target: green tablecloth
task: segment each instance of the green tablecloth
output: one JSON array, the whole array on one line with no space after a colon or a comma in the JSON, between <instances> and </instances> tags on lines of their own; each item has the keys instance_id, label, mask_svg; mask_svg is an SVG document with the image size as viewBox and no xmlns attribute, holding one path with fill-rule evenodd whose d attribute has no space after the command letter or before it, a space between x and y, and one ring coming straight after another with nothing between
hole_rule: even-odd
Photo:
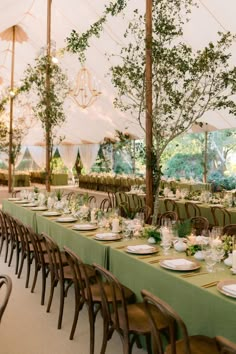
<instances>
[{"instance_id":1,"label":"green tablecloth","mask_svg":"<svg viewBox=\"0 0 236 354\"><path fill-rule=\"evenodd\" d=\"M14 217L18 219L25 224L31 226L34 231L36 231L37 227L36 214L37 213L33 211L27 208L26 208L7 200L3 200L2 203L2 207L5 212L7 212Z\"/></svg>"},{"instance_id":2,"label":"green tablecloth","mask_svg":"<svg viewBox=\"0 0 236 354\"><path fill-rule=\"evenodd\" d=\"M128 254L124 251L110 248L110 271L125 285L131 288L135 293L139 299L141 299L140 290L146 289L163 299L175 308L186 324L191 335L196 334L203 334L211 336L222 335L236 343L236 334L235 330L236 320L236 299L226 297L217 291L216 287L212 287L207 289L202 288L200 286L213 280L230 279L234 279L229 270L225 266L225 271L188 278L181 278L181 272L170 271L161 268L159 264L149 264L148 261L153 258L140 259L136 256Z\"/></svg>"},{"instance_id":3,"label":"green tablecloth","mask_svg":"<svg viewBox=\"0 0 236 354\"><path fill-rule=\"evenodd\" d=\"M145 288L163 299L176 309L187 325L191 335L199 333L205 334L211 336L222 335L236 343L236 334L235 330L236 320L236 299L230 298L223 295L217 291L216 287L212 287L207 289L201 288L202 285L213 280L231 279L235 279L228 268L216 273L201 275L189 278L181 278L181 272L170 271L162 268L158 263L150 264L149 262L154 259L154 256L143 257L127 254L123 249L129 244L145 243L145 240L137 240L108 243L94 240L92 232L84 233L78 232L71 229L71 225L57 223L53 220L42 216L40 212L35 212L8 201L3 200L3 209L27 224L31 225L37 232L45 232L52 236L61 246L65 245L72 249L81 256L84 261L90 263L98 263L107 268L125 285L132 289L136 293L137 298L141 299L140 290ZM180 257L185 257L184 253L177 255Z\"/></svg>"},{"instance_id":4,"label":"green tablecloth","mask_svg":"<svg viewBox=\"0 0 236 354\"><path fill-rule=\"evenodd\" d=\"M54 238L61 248L64 246L66 246L70 248L81 257L84 262L92 264L94 262L99 264L107 268L108 266L108 246L105 245L93 239L93 235L97 232L89 232L82 234L78 231L70 229L74 226L72 225L58 223L51 219L43 216L39 214L36 215L37 223L37 232L40 233L44 232Z\"/></svg>"}]
</instances>

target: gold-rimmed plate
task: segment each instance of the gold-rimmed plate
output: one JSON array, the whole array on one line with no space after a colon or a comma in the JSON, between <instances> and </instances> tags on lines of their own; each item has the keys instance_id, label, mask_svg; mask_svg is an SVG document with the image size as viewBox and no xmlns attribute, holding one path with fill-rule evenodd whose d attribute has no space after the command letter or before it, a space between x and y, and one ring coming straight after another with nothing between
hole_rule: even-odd
<instances>
[{"instance_id":1,"label":"gold-rimmed plate","mask_svg":"<svg viewBox=\"0 0 236 354\"><path fill-rule=\"evenodd\" d=\"M225 295L229 297L236 298L236 280L228 279L230 280L226 280L220 281L217 285L217 287L218 291Z\"/></svg>"},{"instance_id":2,"label":"gold-rimmed plate","mask_svg":"<svg viewBox=\"0 0 236 354\"><path fill-rule=\"evenodd\" d=\"M9 200L7 201L15 201L13 202L19 201L22 199L18 197L11 197L7 199Z\"/></svg>"},{"instance_id":3,"label":"gold-rimmed plate","mask_svg":"<svg viewBox=\"0 0 236 354\"><path fill-rule=\"evenodd\" d=\"M99 227L94 224L75 224L72 229L80 231L86 231L95 230Z\"/></svg>"},{"instance_id":4,"label":"gold-rimmed plate","mask_svg":"<svg viewBox=\"0 0 236 354\"><path fill-rule=\"evenodd\" d=\"M167 259L161 260L159 264L162 267L169 270L180 271L191 271L196 270L200 268L200 264L197 262L193 260L190 260L192 261L182 258L169 258Z\"/></svg>"},{"instance_id":5,"label":"gold-rimmed plate","mask_svg":"<svg viewBox=\"0 0 236 354\"><path fill-rule=\"evenodd\" d=\"M115 233L108 232L106 233L100 233L96 234L94 238L99 241L113 241L120 240L122 238L119 234Z\"/></svg>"},{"instance_id":6,"label":"gold-rimmed plate","mask_svg":"<svg viewBox=\"0 0 236 354\"><path fill-rule=\"evenodd\" d=\"M54 211L46 211L42 213L43 216L50 217L59 216L62 214L60 212Z\"/></svg>"},{"instance_id":7,"label":"gold-rimmed plate","mask_svg":"<svg viewBox=\"0 0 236 354\"><path fill-rule=\"evenodd\" d=\"M144 244L145 245L139 245L127 246L125 249L125 250L127 253L136 254L140 255L153 254L158 252L158 248L157 247Z\"/></svg>"},{"instance_id":8,"label":"gold-rimmed plate","mask_svg":"<svg viewBox=\"0 0 236 354\"><path fill-rule=\"evenodd\" d=\"M73 217L67 216L69 217L60 217L55 220L56 222L63 223L69 223L77 221L77 219Z\"/></svg>"}]
</instances>

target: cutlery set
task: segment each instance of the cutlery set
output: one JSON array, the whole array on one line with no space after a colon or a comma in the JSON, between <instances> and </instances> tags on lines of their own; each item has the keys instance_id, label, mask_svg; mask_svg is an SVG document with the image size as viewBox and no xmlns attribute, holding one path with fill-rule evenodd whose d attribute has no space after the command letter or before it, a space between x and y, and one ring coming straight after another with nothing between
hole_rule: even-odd
<instances>
[{"instance_id":1,"label":"cutlery set","mask_svg":"<svg viewBox=\"0 0 236 354\"><path fill-rule=\"evenodd\" d=\"M181 276L181 277L186 278L197 276L201 275L208 274L208 272L199 272L195 273L186 273L182 275Z\"/></svg>"}]
</instances>

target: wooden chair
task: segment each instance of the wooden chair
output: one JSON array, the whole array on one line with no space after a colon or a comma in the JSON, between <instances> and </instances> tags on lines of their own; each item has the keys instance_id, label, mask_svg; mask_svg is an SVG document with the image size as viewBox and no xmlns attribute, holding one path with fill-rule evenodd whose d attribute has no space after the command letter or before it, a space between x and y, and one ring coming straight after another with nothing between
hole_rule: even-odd
<instances>
[{"instance_id":1,"label":"wooden chair","mask_svg":"<svg viewBox=\"0 0 236 354\"><path fill-rule=\"evenodd\" d=\"M109 199L108 198L104 198L101 202L99 208L100 209L103 211L107 212L108 211L112 209L111 203Z\"/></svg>"},{"instance_id":2,"label":"wooden chair","mask_svg":"<svg viewBox=\"0 0 236 354\"><path fill-rule=\"evenodd\" d=\"M231 224L231 215L224 207L216 206L212 206L211 209L212 217L213 215L214 225L212 226L223 226L223 227L228 224Z\"/></svg>"},{"instance_id":3,"label":"wooden chair","mask_svg":"<svg viewBox=\"0 0 236 354\"><path fill-rule=\"evenodd\" d=\"M180 215L179 209L177 203L172 199L167 198L165 199L164 200L164 204L166 213L168 211L174 211L176 212L178 216L178 220L181 220Z\"/></svg>"},{"instance_id":4,"label":"wooden chair","mask_svg":"<svg viewBox=\"0 0 236 354\"><path fill-rule=\"evenodd\" d=\"M73 339L74 334L76 327L78 319L78 315L84 304L87 306L89 318L90 330L90 354L94 353L95 328L95 324L96 318L98 312L101 308L102 298L100 288L98 283L93 281L94 279L94 268L91 274L91 268L88 268L88 265L84 264L80 257L71 250L64 246L65 253L69 264L72 270L74 287L75 290L76 306L72 327L70 335L70 339ZM127 301L132 301L134 298L134 293L129 289L125 287L121 287L124 289L124 296ZM105 292L108 297L109 304L111 302L111 295L109 287L105 283ZM117 288L115 292L117 295Z\"/></svg>"},{"instance_id":5,"label":"wooden chair","mask_svg":"<svg viewBox=\"0 0 236 354\"><path fill-rule=\"evenodd\" d=\"M0 313L0 322L2 318L6 308L11 294L12 288L12 282L11 278L7 275L0 275L0 284L1 294ZM4 289L5 287L5 291Z\"/></svg>"},{"instance_id":6,"label":"wooden chair","mask_svg":"<svg viewBox=\"0 0 236 354\"><path fill-rule=\"evenodd\" d=\"M203 234L203 230L208 231L209 229L209 222L205 217L199 216L194 217L190 218L190 220L192 228L193 229L196 231L196 235L201 235Z\"/></svg>"},{"instance_id":7,"label":"wooden chair","mask_svg":"<svg viewBox=\"0 0 236 354\"><path fill-rule=\"evenodd\" d=\"M173 211L169 211L162 213L159 218L159 226L162 226L162 220L165 219L169 219L173 222L176 222L178 220L178 216L177 212Z\"/></svg>"},{"instance_id":8,"label":"wooden chair","mask_svg":"<svg viewBox=\"0 0 236 354\"><path fill-rule=\"evenodd\" d=\"M6 224L6 239L7 237L6 250L5 261L7 261L8 255L8 246L10 246L10 252L8 261L8 265L10 268L13 257L14 252L16 252L16 257L15 274L19 273L18 272L19 261L21 248L20 241L15 224L14 218L9 214L5 212L4 211L4 216Z\"/></svg>"},{"instance_id":9,"label":"wooden chair","mask_svg":"<svg viewBox=\"0 0 236 354\"><path fill-rule=\"evenodd\" d=\"M55 286L56 287L58 283L60 287L60 301L59 310L58 323L57 328L61 329L64 307L64 300L67 294L69 288L72 284L73 276L71 268L68 264L65 253L60 251L59 247L55 241L51 237L44 233L41 234L43 243L45 246L47 254L47 261L44 262L47 263L51 281L50 284L50 292L46 311L50 313L50 310L53 298Z\"/></svg>"},{"instance_id":10,"label":"wooden chair","mask_svg":"<svg viewBox=\"0 0 236 354\"><path fill-rule=\"evenodd\" d=\"M88 199L88 204L91 208L91 206L96 204L96 197L94 196L89 196Z\"/></svg>"},{"instance_id":11,"label":"wooden chair","mask_svg":"<svg viewBox=\"0 0 236 354\"><path fill-rule=\"evenodd\" d=\"M15 227L18 239L19 239L20 245L20 254L21 256L19 264L19 268L17 273L17 277L20 278L22 272L25 259L26 259L27 263L26 280L25 287L28 288L30 275L31 265L33 261L35 252L34 251L33 245L31 241L30 235L30 231L28 229L22 222L15 218L14 219Z\"/></svg>"},{"instance_id":12,"label":"wooden chair","mask_svg":"<svg viewBox=\"0 0 236 354\"><path fill-rule=\"evenodd\" d=\"M105 354L107 343L112 336L114 331L117 331L121 338L123 343L123 354L130 354L134 343L136 340L137 345L140 346L139 339L139 335L142 335L146 337L147 352L151 354L151 327L143 303L139 303L127 304L125 297L124 290L118 279L105 269L98 265L94 265L101 291L102 297L102 310L104 325L102 347L100 353ZM159 315L155 309L152 313L157 326L162 333L166 334L167 324L162 315ZM111 296L110 300L106 293L107 286L110 290L108 292Z\"/></svg>"},{"instance_id":13,"label":"wooden chair","mask_svg":"<svg viewBox=\"0 0 236 354\"><path fill-rule=\"evenodd\" d=\"M235 235L236 237L236 224L228 224L223 227L223 230L222 234L224 235L233 236Z\"/></svg>"},{"instance_id":14,"label":"wooden chair","mask_svg":"<svg viewBox=\"0 0 236 354\"><path fill-rule=\"evenodd\" d=\"M210 338L210 337L202 335L197 335L189 336L186 325L181 318L169 304L145 290L141 291L152 330L152 337L153 353L160 354L221 354L226 353L224 354L236 353L236 344L231 342L225 338L221 337ZM166 346L162 339L161 334L156 324L152 313L153 309L153 305L159 313L159 314L163 316L168 324L168 328L170 333L170 342ZM181 337L181 339L177 338Z\"/></svg>"},{"instance_id":15,"label":"wooden chair","mask_svg":"<svg viewBox=\"0 0 236 354\"><path fill-rule=\"evenodd\" d=\"M185 202L185 209L187 218L190 219L192 217L201 216L201 211L199 207L199 206L192 202Z\"/></svg>"}]
</instances>

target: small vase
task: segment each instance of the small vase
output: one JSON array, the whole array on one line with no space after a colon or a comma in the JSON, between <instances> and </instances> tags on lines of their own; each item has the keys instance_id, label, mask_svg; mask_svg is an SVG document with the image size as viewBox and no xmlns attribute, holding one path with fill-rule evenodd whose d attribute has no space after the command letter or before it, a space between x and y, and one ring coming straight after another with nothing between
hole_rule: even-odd
<instances>
[{"instance_id":1,"label":"small vase","mask_svg":"<svg viewBox=\"0 0 236 354\"><path fill-rule=\"evenodd\" d=\"M156 242L155 238L153 237L149 237L148 239L148 243L153 244L157 243Z\"/></svg>"},{"instance_id":2,"label":"small vase","mask_svg":"<svg viewBox=\"0 0 236 354\"><path fill-rule=\"evenodd\" d=\"M224 260L224 264L227 266L233 267L232 266L233 261L232 256L233 256L232 253L229 253L227 258Z\"/></svg>"},{"instance_id":3,"label":"small vase","mask_svg":"<svg viewBox=\"0 0 236 354\"><path fill-rule=\"evenodd\" d=\"M181 252L182 252L186 251L187 247L187 245L182 238L178 238L174 243L174 247L176 251Z\"/></svg>"}]
</instances>

